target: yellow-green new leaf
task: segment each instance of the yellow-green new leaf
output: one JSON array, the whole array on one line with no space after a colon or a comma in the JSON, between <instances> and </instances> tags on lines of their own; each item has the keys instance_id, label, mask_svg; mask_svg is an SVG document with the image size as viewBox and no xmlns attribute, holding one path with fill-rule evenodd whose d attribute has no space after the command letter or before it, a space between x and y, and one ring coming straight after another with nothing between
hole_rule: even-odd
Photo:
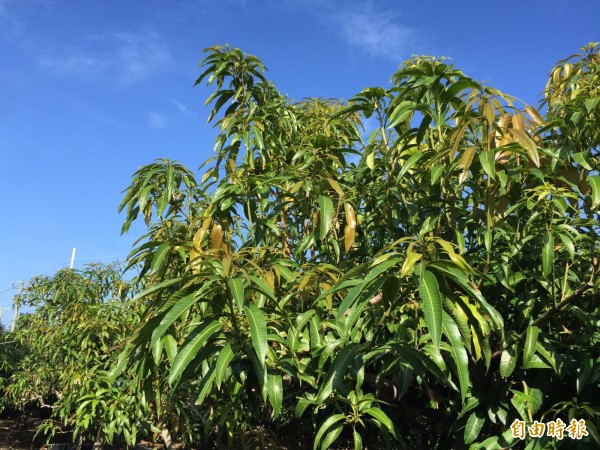
<instances>
[{"instance_id":1,"label":"yellow-green new leaf","mask_svg":"<svg viewBox=\"0 0 600 450\"><path fill-rule=\"evenodd\" d=\"M404 277L412 273L415 264L421 259L422 255L420 253L413 251L413 243L411 243L408 248L406 253L406 257L404 262L401 268L401 272L400 277Z\"/></svg>"},{"instance_id":2,"label":"yellow-green new leaf","mask_svg":"<svg viewBox=\"0 0 600 450\"><path fill-rule=\"evenodd\" d=\"M534 163L536 167L540 167L540 160L538 151L535 142L528 135L525 131L515 128L509 128L509 132L512 134L515 139L526 151L528 155L530 160Z\"/></svg>"},{"instance_id":3,"label":"yellow-green new leaf","mask_svg":"<svg viewBox=\"0 0 600 450\"><path fill-rule=\"evenodd\" d=\"M344 193L340 185L337 181L333 179L328 177L326 179L332 188L333 188L341 197Z\"/></svg>"},{"instance_id":4,"label":"yellow-green new leaf","mask_svg":"<svg viewBox=\"0 0 600 450\"><path fill-rule=\"evenodd\" d=\"M600 175L589 176L589 183L591 188L592 200L592 209L596 209L600 204Z\"/></svg>"}]
</instances>

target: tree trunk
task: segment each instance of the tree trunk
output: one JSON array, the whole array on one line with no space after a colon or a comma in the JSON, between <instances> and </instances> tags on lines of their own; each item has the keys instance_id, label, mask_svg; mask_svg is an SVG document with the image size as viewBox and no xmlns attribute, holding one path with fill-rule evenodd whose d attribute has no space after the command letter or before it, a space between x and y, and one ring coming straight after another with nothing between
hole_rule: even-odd
<instances>
[{"instance_id":1,"label":"tree trunk","mask_svg":"<svg viewBox=\"0 0 600 450\"><path fill-rule=\"evenodd\" d=\"M166 426L167 425L163 425L161 433L161 436L164 442L166 450L174 450L175 448L173 444L171 436L169 431Z\"/></svg>"},{"instance_id":2,"label":"tree trunk","mask_svg":"<svg viewBox=\"0 0 600 450\"><path fill-rule=\"evenodd\" d=\"M104 436L102 429L99 429L94 443L92 449L95 450L103 450Z\"/></svg>"}]
</instances>

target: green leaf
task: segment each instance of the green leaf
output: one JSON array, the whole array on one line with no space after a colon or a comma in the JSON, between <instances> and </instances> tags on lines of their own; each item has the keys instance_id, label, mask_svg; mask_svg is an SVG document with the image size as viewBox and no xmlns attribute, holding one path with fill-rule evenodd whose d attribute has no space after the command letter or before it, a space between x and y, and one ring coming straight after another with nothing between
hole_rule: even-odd
<instances>
[{"instance_id":1,"label":"green leaf","mask_svg":"<svg viewBox=\"0 0 600 450\"><path fill-rule=\"evenodd\" d=\"M480 404L480 400L479 399L475 397L470 397L464 404L462 409L456 420L458 420L457 421L467 413L476 407Z\"/></svg>"},{"instance_id":2,"label":"green leaf","mask_svg":"<svg viewBox=\"0 0 600 450\"><path fill-rule=\"evenodd\" d=\"M414 251L412 242L408 247L406 253L406 257L401 269L400 277L403 278L412 273L414 266L421 258L422 254Z\"/></svg>"},{"instance_id":3,"label":"green leaf","mask_svg":"<svg viewBox=\"0 0 600 450\"><path fill-rule=\"evenodd\" d=\"M320 427L315 437L314 445L312 450L316 450L319 446L319 442L320 443L323 436L333 425L340 421L344 419L344 414L335 414L328 417L323 423Z\"/></svg>"},{"instance_id":4,"label":"green leaf","mask_svg":"<svg viewBox=\"0 0 600 450\"><path fill-rule=\"evenodd\" d=\"M153 330L151 341L151 347L155 344L156 340L160 339L169 327L189 308L193 305L196 301L194 294L190 294L180 299L168 312L157 327Z\"/></svg>"},{"instance_id":5,"label":"green leaf","mask_svg":"<svg viewBox=\"0 0 600 450\"><path fill-rule=\"evenodd\" d=\"M491 180L495 180L495 158L494 149L484 151L479 152L479 159L481 163L482 167Z\"/></svg>"},{"instance_id":6,"label":"green leaf","mask_svg":"<svg viewBox=\"0 0 600 450\"><path fill-rule=\"evenodd\" d=\"M135 303L147 296L157 292L163 289L165 289L178 283L181 282L181 278L176 278L164 281L152 286L136 295L131 301L131 303Z\"/></svg>"},{"instance_id":7,"label":"green leaf","mask_svg":"<svg viewBox=\"0 0 600 450\"><path fill-rule=\"evenodd\" d=\"M320 238L324 239L329 231L330 230L334 214L334 210L333 201L328 197L323 195L319 195L320 221Z\"/></svg>"},{"instance_id":8,"label":"green leaf","mask_svg":"<svg viewBox=\"0 0 600 450\"><path fill-rule=\"evenodd\" d=\"M151 264L151 270L152 272L156 271L160 267L170 251L170 243L162 243L157 249L154 254Z\"/></svg>"},{"instance_id":9,"label":"green leaf","mask_svg":"<svg viewBox=\"0 0 600 450\"><path fill-rule=\"evenodd\" d=\"M423 158L423 153L418 152L412 155L404 164L397 177L398 180L402 178L406 172L410 170L418 161L422 156Z\"/></svg>"},{"instance_id":10,"label":"green leaf","mask_svg":"<svg viewBox=\"0 0 600 450\"><path fill-rule=\"evenodd\" d=\"M462 341L462 337L459 328L450 315L443 311L443 328L444 334L450 339L452 359L456 367L457 371L462 403L464 403L467 395L470 382L468 363L469 361L466 349Z\"/></svg>"},{"instance_id":11,"label":"green leaf","mask_svg":"<svg viewBox=\"0 0 600 450\"><path fill-rule=\"evenodd\" d=\"M340 382L343 377L350 362L354 356L357 349L358 344L352 343L343 348L336 357L328 371L315 402L319 404L324 402L331 394L336 384Z\"/></svg>"},{"instance_id":12,"label":"green leaf","mask_svg":"<svg viewBox=\"0 0 600 450\"><path fill-rule=\"evenodd\" d=\"M353 430L354 450L362 450L363 448L362 438L359 432L354 428Z\"/></svg>"},{"instance_id":13,"label":"green leaf","mask_svg":"<svg viewBox=\"0 0 600 450\"><path fill-rule=\"evenodd\" d=\"M267 374L267 392L269 401L273 407L273 411L274 417L278 417L280 414L282 409L283 395L282 379L281 375L273 374Z\"/></svg>"},{"instance_id":14,"label":"green leaf","mask_svg":"<svg viewBox=\"0 0 600 450\"><path fill-rule=\"evenodd\" d=\"M244 307L244 293L243 280L240 278L235 278L233 279L228 279L228 284L231 294L236 306L240 310Z\"/></svg>"},{"instance_id":15,"label":"green leaf","mask_svg":"<svg viewBox=\"0 0 600 450\"><path fill-rule=\"evenodd\" d=\"M501 376L506 378L511 375L516 366L517 356L516 345L512 345L506 349L502 353L500 363L500 372Z\"/></svg>"},{"instance_id":16,"label":"green leaf","mask_svg":"<svg viewBox=\"0 0 600 450\"><path fill-rule=\"evenodd\" d=\"M573 159L577 164L590 171L593 170L593 169L582 152L578 153L574 153L573 155Z\"/></svg>"},{"instance_id":17,"label":"green leaf","mask_svg":"<svg viewBox=\"0 0 600 450\"><path fill-rule=\"evenodd\" d=\"M260 364L264 367L267 348L267 330L264 316L261 310L255 305L250 305L249 307L245 306L244 310L247 316L250 328L251 340Z\"/></svg>"},{"instance_id":18,"label":"green leaf","mask_svg":"<svg viewBox=\"0 0 600 450\"><path fill-rule=\"evenodd\" d=\"M215 368L211 367L207 373L205 374L197 388L199 394L195 402L196 406L202 404L212 388L215 377Z\"/></svg>"},{"instance_id":19,"label":"green leaf","mask_svg":"<svg viewBox=\"0 0 600 450\"><path fill-rule=\"evenodd\" d=\"M212 321L203 323L196 327L188 337L175 358L168 379L168 383L171 384L180 376L194 358L200 349L212 335L222 328L219 321L213 319Z\"/></svg>"},{"instance_id":20,"label":"green leaf","mask_svg":"<svg viewBox=\"0 0 600 450\"><path fill-rule=\"evenodd\" d=\"M313 402L303 397L300 397L296 406L295 411L295 416L296 418L300 418L303 414L309 405L313 403Z\"/></svg>"},{"instance_id":21,"label":"green leaf","mask_svg":"<svg viewBox=\"0 0 600 450\"><path fill-rule=\"evenodd\" d=\"M439 353L439 346L441 338L442 328L442 305L438 282L435 275L431 272L427 270L422 273L418 288L420 296L423 301L423 309L428 330L435 348Z\"/></svg>"},{"instance_id":22,"label":"green leaf","mask_svg":"<svg viewBox=\"0 0 600 450\"><path fill-rule=\"evenodd\" d=\"M326 434L323 440L321 447L321 449L328 449L332 444L340 435L343 430L343 424L338 424Z\"/></svg>"},{"instance_id":23,"label":"green leaf","mask_svg":"<svg viewBox=\"0 0 600 450\"><path fill-rule=\"evenodd\" d=\"M173 364L173 362L177 353L177 342L173 336L169 334L165 336L163 340L163 344L167 354L170 363Z\"/></svg>"},{"instance_id":24,"label":"green leaf","mask_svg":"<svg viewBox=\"0 0 600 450\"><path fill-rule=\"evenodd\" d=\"M431 185L434 185L444 171L444 167L436 164L431 167L430 174L431 179L430 181Z\"/></svg>"},{"instance_id":25,"label":"green leaf","mask_svg":"<svg viewBox=\"0 0 600 450\"><path fill-rule=\"evenodd\" d=\"M380 408L376 407L372 407L365 410L366 413L383 424L390 432L394 436L396 435L395 428L391 420Z\"/></svg>"},{"instance_id":26,"label":"green leaf","mask_svg":"<svg viewBox=\"0 0 600 450\"><path fill-rule=\"evenodd\" d=\"M554 238L552 232L547 232L544 237L545 244L542 249L542 272L543 276L548 276L552 272L554 261Z\"/></svg>"},{"instance_id":27,"label":"green leaf","mask_svg":"<svg viewBox=\"0 0 600 450\"><path fill-rule=\"evenodd\" d=\"M465 444L469 444L475 441L479 435L482 427L486 419L478 417L476 411L469 416L469 418L465 426L464 435L464 440Z\"/></svg>"},{"instance_id":28,"label":"green leaf","mask_svg":"<svg viewBox=\"0 0 600 450\"><path fill-rule=\"evenodd\" d=\"M234 357L234 353L232 348L230 344L226 344L221 350L217 359L215 366L215 382L217 387L219 388L224 378L227 369L230 363Z\"/></svg>"},{"instance_id":29,"label":"green leaf","mask_svg":"<svg viewBox=\"0 0 600 450\"><path fill-rule=\"evenodd\" d=\"M597 208L600 204L600 175L593 176L589 176L589 182L591 189L592 206L590 207L593 209Z\"/></svg>"},{"instance_id":30,"label":"green leaf","mask_svg":"<svg viewBox=\"0 0 600 450\"><path fill-rule=\"evenodd\" d=\"M523 364L528 365L533 355L535 354L536 350L537 341L540 329L536 326L529 326L527 329L526 338L524 346L523 357Z\"/></svg>"}]
</instances>

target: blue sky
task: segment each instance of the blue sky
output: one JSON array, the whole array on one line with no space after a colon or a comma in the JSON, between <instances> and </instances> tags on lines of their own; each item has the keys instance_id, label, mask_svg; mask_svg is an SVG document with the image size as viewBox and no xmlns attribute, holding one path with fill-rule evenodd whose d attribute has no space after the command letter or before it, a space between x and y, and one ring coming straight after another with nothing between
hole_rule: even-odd
<instances>
[{"instance_id":1,"label":"blue sky","mask_svg":"<svg viewBox=\"0 0 600 450\"><path fill-rule=\"evenodd\" d=\"M278 89L296 99L311 96L349 98L366 86L386 86L399 63L415 53L451 57L455 65L470 75L535 105L554 62L575 52L590 41L600 40L600 2L594 0L505 1L501 2L468 1L246 0L97 0L0 0L0 198L4 210L0 222L0 307L10 308L14 282L53 272L68 265L73 247L77 248L76 265L97 261L123 260L143 228L133 227L128 235L120 236L121 217L116 209L135 169L160 157L176 159L194 170L211 155L216 130L205 124L209 110L202 105L209 92L205 87L192 88L204 47L228 43L262 59ZM5 310L2 322L8 323L12 312Z\"/></svg>"}]
</instances>

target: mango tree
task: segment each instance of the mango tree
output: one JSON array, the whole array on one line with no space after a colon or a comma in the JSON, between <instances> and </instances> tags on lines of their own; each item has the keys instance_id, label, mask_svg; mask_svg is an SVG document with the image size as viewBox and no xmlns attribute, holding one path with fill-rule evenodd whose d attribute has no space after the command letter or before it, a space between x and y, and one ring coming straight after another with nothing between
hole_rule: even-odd
<instances>
[{"instance_id":1,"label":"mango tree","mask_svg":"<svg viewBox=\"0 0 600 450\"><path fill-rule=\"evenodd\" d=\"M198 82L214 87L209 118L217 128L214 158L206 162L200 180L179 164L164 159L139 169L120 206L126 211L125 231L140 213L150 228L130 257L131 264L141 264L147 287L132 300L145 305L144 322L126 346L112 375L115 380L124 368L135 371L138 386L155 383L154 400L159 424L194 442L217 442L222 446L277 445L277 435L262 430L278 430L289 421L312 434L315 448L328 448L341 436L356 447L495 448L515 444L510 427L514 420L586 419L588 436L583 441L600 443L597 429L600 410L588 402L599 393L600 357L598 350L598 256L600 57L595 43L553 68L539 110L469 77L442 59L418 56L401 64L389 88L368 87L346 102L314 98L296 102L282 95L264 75L264 65L255 57L227 47L209 47ZM570 442L528 438L528 449ZM158 412L160 405L190 405L183 416L175 410ZM368 137L361 132L375 122Z\"/></svg>"}]
</instances>

